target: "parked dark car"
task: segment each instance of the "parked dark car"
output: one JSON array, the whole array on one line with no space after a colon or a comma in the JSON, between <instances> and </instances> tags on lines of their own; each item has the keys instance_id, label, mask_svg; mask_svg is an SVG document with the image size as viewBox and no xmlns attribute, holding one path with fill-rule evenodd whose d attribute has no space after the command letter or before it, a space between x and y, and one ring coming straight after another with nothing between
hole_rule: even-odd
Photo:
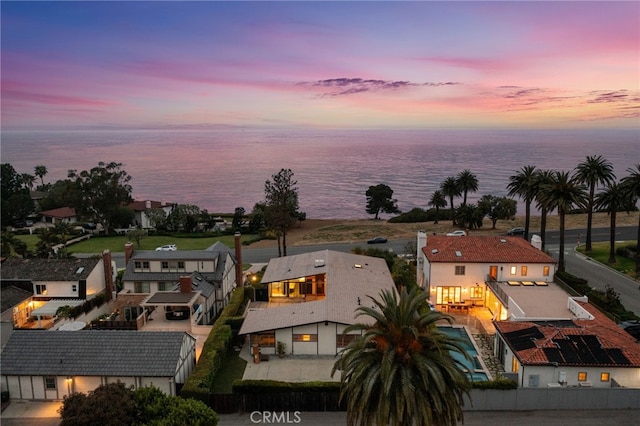
<instances>
[{"instance_id":1,"label":"parked dark car","mask_svg":"<svg viewBox=\"0 0 640 426\"><path fill-rule=\"evenodd\" d=\"M190 312L189 307L185 306L166 306L166 320L182 320L190 318Z\"/></svg>"},{"instance_id":2,"label":"parked dark car","mask_svg":"<svg viewBox=\"0 0 640 426\"><path fill-rule=\"evenodd\" d=\"M517 227L510 229L507 233L507 235L524 235L525 231L526 230L522 227Z\"/></svg>"},{"instance_id":3,"label":"parked dark car","mask_svg":"<svg viewBox=\"0 0 640 426\"><path fill-rule=\"evenodd\" d=\"M376 237L372 239L370 239L366 242L369 244L377 244L386 243L387 241L388 240L384 237Z\"/></svg>"}]
</instances>

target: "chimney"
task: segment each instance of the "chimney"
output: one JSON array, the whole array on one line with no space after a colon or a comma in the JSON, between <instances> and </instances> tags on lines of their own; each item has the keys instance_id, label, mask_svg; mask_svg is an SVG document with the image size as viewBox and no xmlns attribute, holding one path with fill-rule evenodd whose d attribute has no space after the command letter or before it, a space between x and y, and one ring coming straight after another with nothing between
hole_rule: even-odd
<instances>
[{"instance_id":1,"label":"chimney","mask_svg":"<svg viewBox=\"0 0 640 426\"><path fill-rule=\"evenodd\" d=\"M133 244L132 242L129 242L125 243L125 266L127 266L132 256L133 252Z\"/></svg>"},{"instance_id":2,"label":"chimney","mask_svg":"<svg viewBox=\"0 0 640 426\"><path fill-rule=\"evenodd\" d=\"M241 235L238 231L234 234L235 246L236 270L236 287L243 287L243 281L242 260L242 255L241 244L240 239Z\"/></svg>"},{"instance_id":3,"label":"chimney","mask_svg":"<svg viewBox=\"0 0 640 426\"><path fill-rule=\"evenodd\" d=\"M103 262L104 265L106 301L112 300L112 294L114 290L113 275L112 260L110 251L107 249L105 249L102 254Z\"/></svg>"},{"instance_id":4,"label":"chimney","mask_svg":"<svg viewBox=\"0 0 640 426\"><path fill-rule=\"evenodd\" d=\"M179 279L179 284L180 292L183 293L190 293L192 290L192 280L191 276L181 276Z\"/></svg>"},{"instance_id":5,"label":"chimney","mask_svg":"<svg viewBox=\"0 0 640 426\"><path fill-rule=\"evenodd\" d=\"M146 209L150 209L151 207L151 202L152 201L149 200L145 201L145 207Z\"/></svg>"}]
</instances>

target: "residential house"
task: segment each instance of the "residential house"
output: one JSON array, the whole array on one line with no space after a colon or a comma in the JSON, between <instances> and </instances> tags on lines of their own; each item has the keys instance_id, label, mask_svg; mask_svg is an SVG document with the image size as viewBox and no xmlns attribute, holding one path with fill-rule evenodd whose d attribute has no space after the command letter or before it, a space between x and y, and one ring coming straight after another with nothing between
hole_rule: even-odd
<instances>
[{"instance_id":1,"label":"residential house","mask_svg":"<svg viewBox=\"0 0 640 426\"><path fill-rule=\"evenodd\" d=\"M566 308L571 310L575 317L571 320L543 321L495 321L496 334L495 355L504 365L505 371L517 381L520 387L627 387L640 388L640 344L615 323L584 300L574 300L574 305Z\"/></svg>"},{"instance_id":2,"label":"residential house","mask_svg":"<svg viewBox=\"0 0 640 426\"><path fill-rule=\"evenodd\" d=\"M104 384L120 382L133 387L155 386L169 395L176 395L194 368L196 361L196 340L187 333L162 331L146 332L113 330L47 331L43 330L35 331L17 330L11 336L1 355L2 390L7 389L12 400L59 400L76 392L87 393Z\"/></svg>"},{"instance_id":3,"label":"residential house","mask_svg":"<svg viewBox=\"0 0 640 426\"><path fill-rule=\"evenodd\" d=\"M13 320L15 328L36 326L40 328L50 326L58 308L62 306L76 306L103 293L109 301L113 290L113 268L110 251L105 250L102 257L63 259L22 258L12 257L3 262L0 278L3 288L12 285L31 292L32 297L13 306Z\"/></svg>"},{"instance_id":4,"label":"residential house","mask_svg":"<svg viewBox=\"0 0 640 426\"><path fill-rule=\"evenodd\" d=\"M70 224L78 222L78 216L76 212L73 208L67 207L63 207L39 212L41 219L42 223L48 223L55 224L60 222L65 223L70 223Z\"/></svg>"},{"instance_id":5,"label":"residential house","mask_svg":"<svg viewBox=\"0 0 640 426\"><path fill-rule=\"evenodd\" d=\"M384 290L394 290L395 286L384 259L327 250L271 259L262 278L262 283L268 285L268 302L251 303L239 334L248 335L253 346L259 347L261 354L276 354L277 342L285 343L286 353L297 355L335 355L359 334L344 334L346 327L357 322L356 311L359 306L374 306L370 297L376 297Z\"/></svg>"},{"instance_id":6,"label":"residential house","mask_svg":"<svg viewBox=\"0 0 640 426\"><path fill-rule=\"evenodd\" d=\"M0 348L4 347L14 327L15 316L16 316L20 306L26 307L31 300L33 295L31 291L26 290L10 283L2 282L0 293L1 312L0 315ZM15 310L15 312L13 308L19 308Z\"/></svg>"},{"instance_id":7,"label":"residential house","mask_svg":"<svg viewBox=\"0 0 640 426\"><path fill-rule=\"evenodd\" d=\"M126 269L123 276L123 291L129 294L141 294L148 295L143 305L147 307L160 307L166 311L174 307L188 307L196 323L204 325L211 324L226 305L237 282L236 260L231 250L223 244L219 242L204 250L151 251L135 252L131 243L127 243L125 250Z\"/></svg>"},{"instance_id":8,"label":"residential house","mask_svg":"<svg viewBox=\"0 0 640 426\"><path fill-rule=\"evenodd\" d=\"M543 285L552 282L556 269L556 262L553 258L519 237L499 236L468 236L462 237L428 236L423 232L418 232L417 283L429 293L431 302L437 305L458 307L473 306L486 306L493 311L503 308L495 304L497 300L492 292L489 284L496 282L516 282L525 286ZM507 313L500 311L497 316L502 319Z\"/></svg>"},{"instance_id":9,"label":"residential house","mask_svg":"<svg viewBox=\"0 0 640 426\"><path fill-rule=\"evenodd\" d=\"M154 209L161 209L165 212L165 216L168 216L171 212L175 204L160 201L142 200L144 201L134 201L127 206L134 211L135 217L135 226L141 227L143 229L151 229L156 227L152 224L147 215L147 211Z\"/></svg>"}]
</instances>

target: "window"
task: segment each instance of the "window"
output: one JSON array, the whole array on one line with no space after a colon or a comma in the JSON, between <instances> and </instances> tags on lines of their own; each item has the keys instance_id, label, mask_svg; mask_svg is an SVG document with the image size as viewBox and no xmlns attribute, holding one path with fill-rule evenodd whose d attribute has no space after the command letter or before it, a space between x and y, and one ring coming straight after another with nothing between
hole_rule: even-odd
<instances>
[{"instance_id":1,"label":"window","mask_svg":"<svg viewBox=\"0 0 640 426\"><path fill-rule=\"evenodd\" d=\"M587 372L579 372L578 375L578 381L586 381L587 379Z\"/></svg>"},{"instance_id":2,"label":"window","mask_svg":"<svg viewBox=\"0 0 640 426\"><path fill-rule=\"evenodd\" d=\"M142 267L142 263L139 261L134 261L134 265L135 269L140 269Z\"/></svg>"},{"instance_id":3,"label":"window","mask_svg":"<svg viewBox=\"0 0 640 426\"><path fill-rule=\"evenodd\" d=\"M512 363L511 370L513 373L517 373L519 370L519 363L516 357L514 356L512 359Z\"/></svg>"},{"instance_id":4,"label":"window","mask_svg":"<svg viewBox=\"0 0 640 426\"><path fill-rule=\"evenodd\" d=\"M71 287L71 291L75 293L76 291L77 293L77 284L72 284Z\"/></svg>"},{"instance_id":5,"label":"window","mask_svg":"<svg viewBox=\"0 0 640 426\"><path fill-rule=\"evenodd\" d=\"M511 266L510 270L510 274L512 275L516 275L517 271L517 267L515 266Z\"/></svg>"},{"instance_id":6,"label":"window","mask_svg":"<svg viewBox=\"0 0 640 426\"><path fill-rule=\"evenodd\" d=\"M169 282L158 282L158 291L166 291L170 290L171 286L171 283Z\"/></svg>"},{"instance_id":7,"label":"window","mask_svg":"<svg viewBox=\"0 0 640 426\"><path fill-rule=\"evenodd\" d=\"M149 286L149 282L134 282L134 292L137 293L150 293Z\"/></svg>"},{"instance_id":8,"label":"window","mask_svg":"<svg viewBox=\"0 0 640 426\"><path fill-rule=\"evenodd\" d=\"M177 266L180 269L185 269L185 262L183 261L178 261Z\"/></svg>"},{"instance_id":9,"label":"window","mask_svg":"<svg viewBox=\"0 0 640 426\"><path fill-rule=\"evenodd\" d=\"M543 271L543 276L549 276L550 272L550 267L548 266L544 266Z\"/></svg>"},{"instance_id":10,"label":"window","mask_svg":"<svg viewBox=\"0 0 640 426\"><path fill-rule=\"evenodd\" d=\"M527 276L527 266L522 266L521 269L521 276Z\"/></svg>"},{"instance_id":11,"label":"window","mask_svg":"<svg viewBox=\"0 0 640 426\"><path fill-rule=\"evenodd\" d=\"M57 388L56 383L56 378L54 377L46 377L44 378L45 382L45 389L50 390L54 390Z\"/></svg>"},{"instance_id":12,"label":"window","mask_svg":"<svg viewBox=\"0 0 640 426\"><path fill-rule=\"evenodd\" d=\"M150 265L149 261L143 261L142 264L143 269L149 269Z\"/></svg>"},{"instance_id":13,"label":"window","mask_svg":"<svg viewBox=\"0 0 640 426\"><path fill-rule=\"evenodd\" d=\"M609 372L602 372L601 374L600 381L603 382L609 382L610 378L610 376Z\"/></svg>"},{"instance_id":14,"label":"window","mask_svg":"<svg viewBox=\"0 0 640 426\"><path fill-rule=\"evenodd\" d=\"M255 335L253 343L258 345L262 347L275 347L275 331L266 331Z\"/></svg>"},{"instance_id":15,"label":"window","mask_svg":"<svg viewBox=\"0 0 640 426\"><path fill-rule=\"evenodd\" d=\"M285 283L281 282L275 282L270 284L271 292L271 297L279 297L286 296L286 288Z\"/></svg>"},{"instance_id":16,"label":"window","mask_svg":"<svg viewBox=\"0 0 640 426\"><path fill-rule=\"evenodd\" d=\"M474 286L476 287L471 287L470 292L470 297L474 299L481 299L483 296L483 288L479 286Z\"/></svg>"},{"instance_id":17,"label":"window","mask_svg":"<svg viewBox=\"0 0 640 426\"><path fill-rule=\"evenodd\" d=\"M169 267L169 263L166 261L162 261L161 264L161 268L164 269L168 269Z\"/></svg>"},{"instance_id":18,"label":"window","mask_svg":"<svg viewBox=\"0 0 640 426\"><path fill-rule=\"evenodd\" d=\"M293 334L293 342L317 342L318 340L318 335L316 334Z\"/></svg>"},{"instance_id":19,"label":"window","mask_svg":"<svg viewBox=\"0 0 640 426\"><path fill-rule=\"evenodd\" d=\"M349 345L352 341L359 337L359 335L355 334L337 334L336 337L337 347L345 347Z\"/></svg>"},{"instance_id":20,"label":"window","mask_svg":"<svg viewBox=\"0 0 640 426\"><path fill-rule=\"evenodd\" d=\"M455 275L465 275L465 266L455 266Z\"/></svg>"},{"instance_id":21,"label":"window","mask_svg":"<svg viewBox=\"0 0 640 426\"><path fill-rule=\"evenodd\" d=\"M436 304L443 304L452 303L456 302L456 303L461 301L461 287L436 287Z\"/></svg>"},{"instance_id":22,"label":"window","mask_svg":"<svg viewBox=\"0 0 640 426\"><path fill-rule=\"evenodd\" d=\"M47 290L46 285L42 284L36 284L36 294L40 294L45 295L47 294Z\"/></svg>"}]
</instances>

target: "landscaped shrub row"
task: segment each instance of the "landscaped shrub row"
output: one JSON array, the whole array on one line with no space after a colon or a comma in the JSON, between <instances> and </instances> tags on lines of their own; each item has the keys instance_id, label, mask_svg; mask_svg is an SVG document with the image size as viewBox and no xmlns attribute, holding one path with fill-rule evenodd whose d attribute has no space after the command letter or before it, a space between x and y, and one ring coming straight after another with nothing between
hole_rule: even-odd
<instances>
[{"instance_id":1,"label":"landscaped shrub row","mask_svg":"<svg viewBox=\"0 0 640 426\"><path fill-rule=\"evenodd\" d=\"M630 259L635 260L637 253L636 251L637 247L634 243L629 245L621 246L616 249L616 255L624 257Z\"/></svg>"},{"instance_id":2,"label":"landscaped shrub row","mask_svg":"<svg viewBox=\"0 0 640 426\"><path fill-rule=\"evenodd\" d=\"M198 362L194 370L181 390L181 396L188 398L192 398L197 399L209 404L210 400L210 388L216 375L220 368L226 351L233 335L231 327L226 323L230 318L236 316L244 299L244 288L237 288L233 293L229 302L214 324L205 342Z\"/></svg>"}]
</instances>

